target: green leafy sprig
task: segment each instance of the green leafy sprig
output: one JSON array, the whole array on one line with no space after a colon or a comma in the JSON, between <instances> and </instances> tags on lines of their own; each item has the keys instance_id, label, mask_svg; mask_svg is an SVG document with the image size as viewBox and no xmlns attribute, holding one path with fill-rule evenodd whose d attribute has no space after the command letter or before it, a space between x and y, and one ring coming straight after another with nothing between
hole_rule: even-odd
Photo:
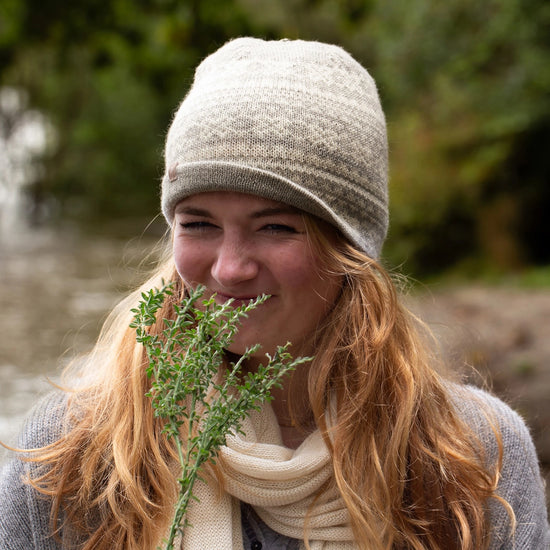
<instances>
[{"instance_id":1,"label":"green leafy sprig","mask_svg":"<svg viewBox=\"0 0 550 550\"><path fill-rule=\"evenodd\" d=\"M240 322L250 311L269 299L265 294L241 306L233 307L231 299L221 305L216 303L214 297L198 302L204 294L205 289L202 285L190 290L188 296L180 304L174 304L174 319L164 319L162 332L151 334L149 328L158 321L156 315L168 296L172 296L173 282L162 286L144 293L138 307L132 310L134 318L130 326L136 329L136 340L145 347L149 362L147 373L151 380L151 388L147 395L151 398L155 416L163 419L165 433L175 444L182 473L178 479L179 492L165 549L173 550L176 536L190 526L185 516L191 499L196 499L192 491L202 465L208 461L214 462L217 453L231 431L241 432L240 423L254 410L259 410L262 402L270 400L272 388L281 386L282 377L300 364L312 360L307 357L293 359L287 350L289 344L279 347L273 357L266 354L268 361L253 371L244 372L243 367L248 359L260 348L259 344L247 349L243 355L223 369L226 352L236 333Z\"/></svg>"}]
</instances>

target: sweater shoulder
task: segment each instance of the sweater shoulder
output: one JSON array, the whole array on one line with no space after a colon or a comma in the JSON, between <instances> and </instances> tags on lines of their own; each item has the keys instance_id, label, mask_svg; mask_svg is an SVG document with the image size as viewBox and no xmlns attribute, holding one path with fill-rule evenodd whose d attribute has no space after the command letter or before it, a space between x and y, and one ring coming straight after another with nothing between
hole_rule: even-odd
<instances>
[{"instance_id":1,"label":"sweater shoulder","mask_svg":"<svg viewBox=\"0 0 550 550\"><path fill-rule=\"evenodd\" d=\"M60 390L55 390L43 396L32 408L26 418L21 431L18 444L21 449L34 449L44 447L58 440L64 433L68 399L68 394Z\"/></svg>"},{"instance_id":2,"label":"sweater shoulder","mask_svg":"<svg viewBox=\"0 0 550 550\"><path fill-rule=\"evenodd\" d=\"M529 430L523 418L511 407L500 398L487 391L474 386L466 385L451 384L448 388L452 403L460 417L473 431L478 436L484 439L491 434L495 434L495 430L501 433L504 443L532 442Z\"/></svg>"},{"instance_id":3,"label":"sweater shoulder","mask_svg":"<svg viewBox=\"0 0 550 550\"><path fill-rule=\"evenodd\" d=\"M0 548L12 550L60 550L61 546L50 531L50 500L39 494L28 482L28 477L36 477L40 472L40 465L25 459L25 453L16 453L11 452L9 458L0 471L0 529ZM22 450L37 449L53 443L62 436L67 400L67 395L60 391L54 391L41 398L28 415L22 429L17 446Z\"/></svg>"},{"instance_id":4,"label":"sweater shoulder","mask_svg":"<svg viewBox=\"0 0 550 550\"><path fill-rule=\"evenodd\" d=\"M486 460L495 465L500 463L500 471L497 493L509 506L515 516L516 528L512 536L511 517L502 502L497 499L491 499L490 508L492 522L491 549L550 549L550 528L548 522L545 491L535 446L528 428L522 417L502 400L483 390L469 386L453 386L450 391L453 402L461 418L473 431L484 449Z\"/></svg>"},{"instance_id":5,"label":"sweater shoulder","mask_svg":"<svg viewBox=\"0 0 550 550\"><path fill-rule=\"evenodd\" d=\"M501 399L484 390L471 386L453 386L450 393L453 403L460 417L469 427L483 445L487 460L494 462L498 460L500 454L502 453L503 469L512 465L529 463L530 467L533 471L539 472L539 468L536 450L527 424L519 414Z\"/></svg>"}]
</instances>

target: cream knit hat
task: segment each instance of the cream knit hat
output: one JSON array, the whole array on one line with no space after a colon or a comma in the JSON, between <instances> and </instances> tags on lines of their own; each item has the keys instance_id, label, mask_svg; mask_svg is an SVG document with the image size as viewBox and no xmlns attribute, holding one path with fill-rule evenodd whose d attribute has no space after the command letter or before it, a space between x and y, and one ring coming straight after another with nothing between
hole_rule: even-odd
<instances>
[{"instance_id":1,"label":"cream knit hat","mask_svg":"<svg viewBox=\"0 0 550 550\"><path fill-rule=\"evenodd\" d=\"M167 136L165 155L166 170L162 182L162 210L168 222L172 223L176 204L185 197L200 192L226 190L253 194L292 205L336 225L355 245L374 258L378 258L387 230L388 218L387 165L387 142L385 120L374 81L365 69L339 46L297 40L266 41L253 38L239 38L229 42L204 60L197 68L193 85L177 111Z\"/></svg>"}]
</instances>

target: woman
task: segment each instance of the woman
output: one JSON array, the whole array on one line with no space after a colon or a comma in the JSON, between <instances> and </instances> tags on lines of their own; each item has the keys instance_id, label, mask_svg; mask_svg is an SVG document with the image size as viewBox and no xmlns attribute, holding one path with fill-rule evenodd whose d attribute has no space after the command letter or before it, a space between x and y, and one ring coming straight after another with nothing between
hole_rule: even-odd
<instances>
[{"instance_id":1,"label":"woman","mask_svg":"<svg viewBox=\"0 0 550 550\"><path fill-rule=\"evenodd\" d=\"M38 450L13 459L4 470L1 483L0 547L12 549L153 549L159 545L169 526L176 489L173 451L145 395L148 389L144 354L129 326L140 292L169 279L176 281L176 295L200 283L220 302L233 298L238 305L265 292L272 296L244 321L227 355L241 355L250 344L262 343L261 355L291 340L293 355L315 355L311 363L298 369L268 404L243 423L244 435L229 436L216 465L195 488L198 499L187 513L191 525L180 544L183 549L289 548L336 549L547 549L550 539L542 483L532 441L521 419L499 400L481 391L449 381L435 371L427 345L413 317L400 305L393 283L377 261L387 230L387 143L384 117L374 82L365 69L338 47L314 42L243 39L233 40L199 64L192 87L175 116L166 140L166 171L162 184L162 210L172 229L170 254L143 288L119 305L82 370L86 383L69 394L54 393L33 412L22 434L21 447ZM252 355L246 368L255 369L262 356ZM168 304L158 317L170 316Z\"/></svg>"}]
</instances>

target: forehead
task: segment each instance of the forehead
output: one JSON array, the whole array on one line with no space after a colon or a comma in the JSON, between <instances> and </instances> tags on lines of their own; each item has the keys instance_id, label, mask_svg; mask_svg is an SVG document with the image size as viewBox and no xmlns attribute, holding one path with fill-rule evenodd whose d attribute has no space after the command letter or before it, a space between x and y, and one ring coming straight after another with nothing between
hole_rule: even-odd
<instances>
[{"instance_id":1,"label":"forehead","mask_svg":"<svg viewBox=\"0 0 550 550\"><path fill-rule=\"evenodd\" d=\"M177 205L175 209L176 213L184 211L190 206L213 207L223 207L228 209L238 207L247 208L255 210L264 210L293 213L302 213L302 211L294 207L282 202L265 198L255 195L230 191L215 191L191 195L181 200Z\"/></svg>"}]
</instances>

